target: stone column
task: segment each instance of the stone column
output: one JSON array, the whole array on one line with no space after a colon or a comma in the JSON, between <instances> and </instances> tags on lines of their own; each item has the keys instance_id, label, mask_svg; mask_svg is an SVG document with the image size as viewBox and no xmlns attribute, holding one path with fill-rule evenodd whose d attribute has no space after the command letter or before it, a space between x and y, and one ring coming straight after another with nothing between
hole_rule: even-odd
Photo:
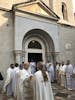
<instances>
[{"instance_id":1,"label":"stone column","mask_svg":"<svg viewBox=\"0 0 75 100\"><path fill-rule=\"evenodd\" d=\"M51 53L50 52L46 52L45 54L46 58L46 62L52 61L51 60Z\"/></svg>"},{"instance_id":2,"label":"stone column","mask_svg":"<svg viewBox=\"0 0 75 100\"><path fill-rule=\"evenodd\" d=\"M60 56L59 52L55 52L55 60L58 62L60 62Z\"/></svg>"},{"instance_id":3,"label":"stone column","mask_svg":"<svg viewBox=\"0 0 75 100\"><path fill-rule=\"evenodd\" d=\"M19 64L22 64L20 63L24 62L25 58L25 51L19 50L15 50L15 62Z\"/></svg>"}]
</instances>

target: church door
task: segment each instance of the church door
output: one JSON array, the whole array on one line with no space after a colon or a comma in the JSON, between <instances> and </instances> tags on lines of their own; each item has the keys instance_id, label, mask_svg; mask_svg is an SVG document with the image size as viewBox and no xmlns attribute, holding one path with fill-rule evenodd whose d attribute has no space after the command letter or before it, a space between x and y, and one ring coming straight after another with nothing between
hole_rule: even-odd
<instances>
[{"instance_id":1,"label":"church door","mask_svg":"<svg viewBox=\"0 0 75 100\"><path fill-rule=\"evenodd\" d=\"M28 53L28 62L29 62L33 61L37 63L37 62L42 61L42 53Z\"/></svg>"}]
</instances>

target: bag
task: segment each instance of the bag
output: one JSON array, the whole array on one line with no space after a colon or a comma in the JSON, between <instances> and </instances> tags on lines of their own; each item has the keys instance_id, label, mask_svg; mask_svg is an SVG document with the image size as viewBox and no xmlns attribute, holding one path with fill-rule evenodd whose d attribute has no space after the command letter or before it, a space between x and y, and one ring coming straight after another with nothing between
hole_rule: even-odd
<instances>
[{"instance_id":1,"label":"bag","mask_svg":"<svg viewBox=\"0 0 75 100\"><path fill-rule=\"evenodd\" d=\"M3 80L4 79L0 71L0 80Z\"/></svg>"}]
</instances>

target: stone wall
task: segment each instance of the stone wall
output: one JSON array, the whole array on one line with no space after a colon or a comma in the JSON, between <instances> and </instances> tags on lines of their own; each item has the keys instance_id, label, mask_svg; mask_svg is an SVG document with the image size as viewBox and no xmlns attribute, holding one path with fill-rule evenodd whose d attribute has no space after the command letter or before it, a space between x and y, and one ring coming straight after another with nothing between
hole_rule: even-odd
<instances>
[{"instance_id":1,"label":"stone wall","mask_svg":"<svg viewBox=\"0 0 75 100\"><path fill-rule=\"evenodd\" d=\"M53 10L60 18L60 19L64 18L62 16L62 3L63 1L66 5L67 9L68 21L69 22L71 23L69 24L75 24L74 19L73 7L72 0L53 0ZM64 22L65 24L65 21Z\"/></svg>"},{"instance_id":2,"label":"stone wall","mask_svg":"<svg viewBox=\"0 0 75 100\"><path fill-rule=\"evenodd\" d=\"M14 50L14 38L13 29L13 25L12 14L8 12L2 11L0 11L0 70L4 75L5 73L7 68L9 67L10 63L13 63L14 61L13 48Z\"/></svg>"},{"instance_id":3,"label":"stone wall","mask_svg":"<svg viewBox=\"0 0 75 100\"><path fill-rule=\"evenodd\" d=\"M58 25L59 35L60 41L60 45L59 43L60 47L60 52L61 50L60 55L60 60L62 61L71 60L71 63L74 64L75 64L75 27L72 27L63 25L59 24L61 25Z\"/></svg>"}]
</instances>

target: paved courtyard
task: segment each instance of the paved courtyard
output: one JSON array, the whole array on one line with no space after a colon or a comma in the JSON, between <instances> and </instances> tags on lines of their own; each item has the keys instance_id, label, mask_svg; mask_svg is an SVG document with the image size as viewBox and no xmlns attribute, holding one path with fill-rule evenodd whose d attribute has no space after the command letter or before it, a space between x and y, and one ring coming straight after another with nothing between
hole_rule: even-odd
<instances>
[{"instance_id":1,"label":"paved courtyard","mask_svg":"<svg viewBox=\"0 0 75 100\"><path fill-rule=\"evenodd\" d=\"M75 100L75 91L68 91L68 90L61 87L56 84L52 84L53 91L55 98L55 100Z\"/></svg>"},{"instance_id":2,"label":"paved courtyard","mask_svg":"<svg viewBox=\"0 0 75 100\"><path fill-rule=\"evenodd\" d=\"M53 93L55 97L55 100L75 100L75 91L68 91L68 90L64 89L56 84L52 84ZM0 100L3 100L2 98L4 97L3 94L0 93ZM11 98L7 100L14 100L13 98ZM5 99L4 100L5 100Z\"/></svg>"}]
</instances>

